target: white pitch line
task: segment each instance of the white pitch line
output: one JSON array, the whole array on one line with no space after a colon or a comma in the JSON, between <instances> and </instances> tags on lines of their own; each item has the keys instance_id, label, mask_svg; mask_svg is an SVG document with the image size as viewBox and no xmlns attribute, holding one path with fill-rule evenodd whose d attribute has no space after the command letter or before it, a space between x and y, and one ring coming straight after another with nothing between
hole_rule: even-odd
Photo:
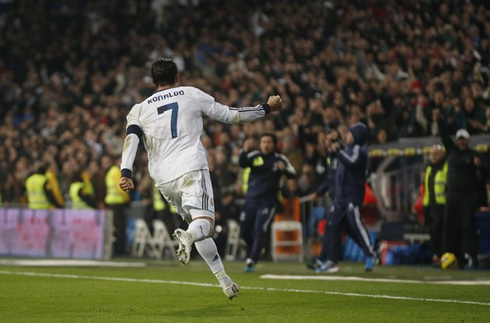
<instances>
[{"instance_id":1,"label":"white pitch line","mask_svg":"<svg viewBox=\"0 0 490 323\"><path fill-rule=\"evenodd\" d=\"M264 291L285 292L298 293L332 295L356 297L396 300L403 300L429 302L462 304L471 305L490 306L490 303L471 301L444 299L423 298L399 296L383 295L368 294L341 292L314 290L292 289L288 289L264 287L251 287L239 286L243 290L253 290ZM200 283L180 281L146 279L94 276L59 274L48 273L26 272L6 271L0 270L0 274L7 275L13 275L37 277L65 278L68 279L80 279L97 280L123 282L146 283L165 284L184 285L204 287L220 287L219 285L206 283Z\"/></svg>"},{"instance_id":2,"label":"white pitch line","mask_svg":"<svg viewBox=\"0 0 490 323\"><path fill-rule=\"evenodd\" d=\"M0 259L0 265L12 266L47 267L70 267L74 266L79 267L140 267L146 267L146 263L136 262L126 262L108 261L104 261L76 259L27 259L23 260L11 259Z\"/></svg>"},{"instance_id":3,"label":"white pitch line","mask_svg":"<svg viewBox=\"0 0 490 323\"><path fill-rule=\"evenodd\" d=\"M485 286L490 285L490 280L474 280L470 281L466 280L460 281L425 281L411 280L395 279L373 278L366 278L351 276L329 276L321 275L317 276L299 275L263 275L259 278L265 279L286 280L313 280L336 281L349 281L372 282L402 283L417 284L431 284L464 285L481 286Z\"/></svg>"}]
</instances>

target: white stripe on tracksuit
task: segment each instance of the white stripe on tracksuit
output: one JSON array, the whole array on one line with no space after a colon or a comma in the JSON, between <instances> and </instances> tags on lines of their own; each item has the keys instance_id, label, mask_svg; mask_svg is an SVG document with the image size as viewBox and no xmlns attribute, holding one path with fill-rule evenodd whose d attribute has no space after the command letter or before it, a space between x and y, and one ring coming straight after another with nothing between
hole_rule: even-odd
<instances>
[{"instance_id":1,"label":"white stripe on tracksuit","mask_svg":"<svg viewBox=\"0 0 490 323\"><path fill-rule=\"evenodd\" d=\"M269 215L269 216L266 222L264 223L263 227L263 231L266 232L270 222L271 222L272 219L275 213L276 207L274 207L270 210Z\"/></svg>"},{"instance_id":2,"label":"white stripe on tracksuit","mask_svg":"<svg viewBox=\"0 0 490 323\"><path fill-rule=\"evenodd\" d=\"M365 244L369 249L371 256L375 254L372 248L368 234L366 229L361 221L360 215L359 208L358 206L354 206L352 203L348 203L348 208L353 210L354 212L355 218L355 222L357 229L357 230L360 234Z\"/></svg>"}]
</instances>

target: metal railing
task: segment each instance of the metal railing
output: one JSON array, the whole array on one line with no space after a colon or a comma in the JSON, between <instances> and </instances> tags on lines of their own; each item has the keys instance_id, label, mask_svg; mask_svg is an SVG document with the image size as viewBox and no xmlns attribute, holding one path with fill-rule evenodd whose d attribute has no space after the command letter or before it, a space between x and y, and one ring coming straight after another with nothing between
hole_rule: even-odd
<instances>
[{"instance_id":1,"label":"metal railing","mask_svg":"<svg viewBox=\"0 0 490 323\"><path fill-rule=\"evenodd\" d=\"M386 222L401 221L407 220L418 197L421 180L421 174L424 166L421 162L390 171L387 170L391 164L395 162L396 157L387 157L381 164L372 178L372 186L377 199L377 205L382 217Z\"/></svg>"}]
</instances>

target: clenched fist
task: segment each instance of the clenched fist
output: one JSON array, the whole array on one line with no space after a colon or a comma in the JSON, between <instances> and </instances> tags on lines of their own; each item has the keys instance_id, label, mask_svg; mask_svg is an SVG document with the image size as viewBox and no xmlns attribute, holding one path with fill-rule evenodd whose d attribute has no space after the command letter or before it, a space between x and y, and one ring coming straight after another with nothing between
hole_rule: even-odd
<instances>
[{"instance_id":1,"label":"clenched fist","mask_svg":"<svg viewBox=\"0 0 490 323\"><path fill-rule=\"evenodd\" d=\"M244 143L243 148L245 152L249 152L255 149L256 145L256 142L254 138L247 138Z\"/></svg>"},{"instance_id":2,"label":"clenched fist","mask_svg":"<svg viewBox=\"0 0 490 323\"><path fill-rule=\"evenodd\" d=\"M282 100L280 96L278 95L274 95L276 96L270 96L267 102L272 112L278 111L281 107L282 103Z\"/></svg>"},{"instance_id":3,"label":"clenched fist","mask_svg":"<svg viewBox=\"0 0 490 323\"><path fill-rule=\"evenodd\" d=\"M119 180L119 185L122 190L128 192L134 190L134 184L131 178L125 177L121 177L120 182Z\"/></svg>"}]
</instances>

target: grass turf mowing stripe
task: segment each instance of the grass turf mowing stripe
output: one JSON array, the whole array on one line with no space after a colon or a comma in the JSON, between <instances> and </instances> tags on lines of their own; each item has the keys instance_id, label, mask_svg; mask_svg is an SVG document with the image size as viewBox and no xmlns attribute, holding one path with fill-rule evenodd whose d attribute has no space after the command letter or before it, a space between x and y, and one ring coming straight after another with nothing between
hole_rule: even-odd
<instances>
[{"instance_id":1,"label":"grass turf mowing stripe","mask_svg":"<svg viewBox=\"0 0 490 323\"><path fill-rule=\"evenodd\" d=\"M305 293L344 296L397 300L404 300L428 302L447 303L486 306L490 306L490 303L471 301L445 299L423 298L400 296L366 294L328 291L294 289L289 289L265 287L249 287L239 286L243 290L273 291L278 292ZM205 287L220 287L219 285L206 283L200 283L180 281L145 279L124 278L114 277L92 276L44 273L30 272L4 271L0 270L0 274L7 275L14 275L40 277L75 279L100 280L122 282L148 283L163 284L175 284Z\"/></svg>"},{"instance_id":2,"label":"grass turf mowing stripe","mask_svg":"<svg viewBox=\"0 0 490 323\"><path fill-rule=\"evenodd\" d=\"M483 286L490 285L490 280L456 281L428 281L410 280L396 279L374 278L366 278L350 276L327 276L321 275L317 276L299 275L263 275L259 278L265 279L288 280L314 280L337 281L350 281L371 282L394 283L424 284L439 284L456 285L460 285Z\"/></svg>"}]
</instances>

